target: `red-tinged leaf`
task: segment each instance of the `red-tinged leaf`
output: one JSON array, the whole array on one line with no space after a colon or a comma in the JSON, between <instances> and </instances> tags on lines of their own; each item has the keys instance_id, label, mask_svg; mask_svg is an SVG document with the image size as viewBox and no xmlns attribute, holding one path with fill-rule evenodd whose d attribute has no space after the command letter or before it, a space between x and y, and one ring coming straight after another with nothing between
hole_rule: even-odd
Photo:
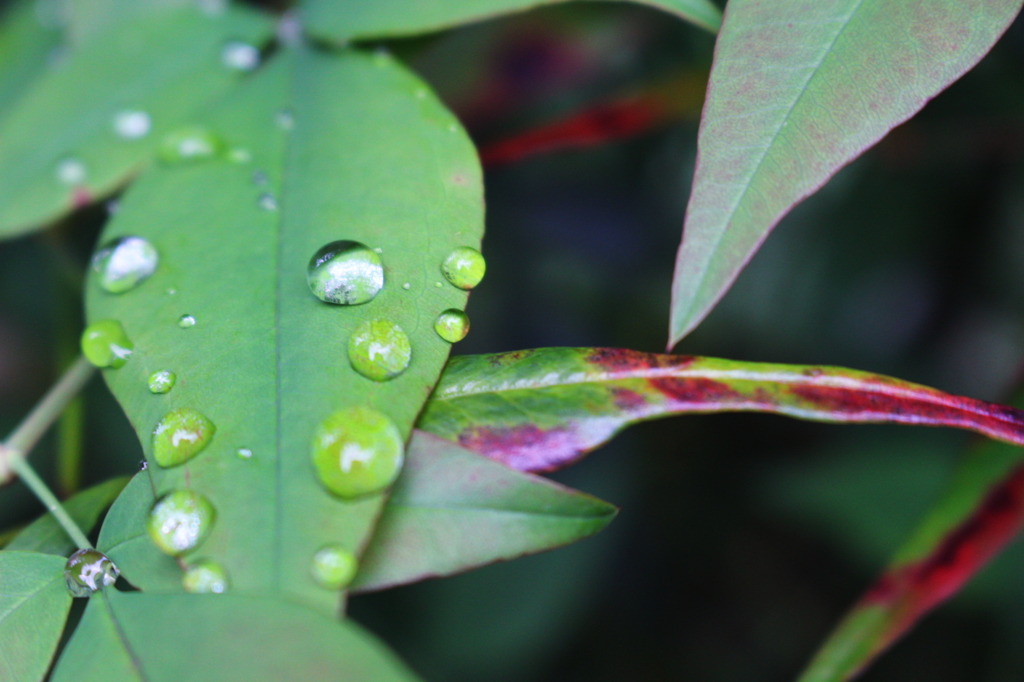
<instances>
[{"instance_id":1,"label":"red-tinged leaf","mask_svg":"<svg viewBox=\"0 0 1024 682\"><path fill-rule=\"evenodd\" d=\"M639 134L665 125L673 121L697 113L703 101L703 92L707 77L700 73L686 73L680 76L642 91L596 105L588 109L499 141L483 145L480 152L482 163L490 166L514 162L531 155L563 149L586 147Z\"/></svg>"},{"instance_id":2,"label":"red-tinged leaf","mask_svg":"<svg viewBox=\"0 0 1024 682\"><path fill-rule=\"evenodd\" d=\"M698 161L673 283L669 347L673 346L709 313L776 223L797 203L821 187L835 172L905 120L982 58L1020 10L1021 0L929 0L923 3L885 0L730 0L718 39L698 143Z\"/></svg>"},{"instance_id":3,"label":"red-tinged leaf","mask_svg":"<svg viewBox=\"0 0 1024 682\"><path fill-rule=\"evenodd\" d=\"M775 413L802 419L838 423L897 423L962 428L1010 443L1024 444L1024 410L962 397L885 376L841 368L743 362L701 357L653 354L621 349L551 348L492 355L455 357L450 361L417 426L522 471L548 471L564 467L607 440L628 424L675 414L749 411Z\"/></svg>"},{"instance_id":4,"label":"red-tinged leaf","mask_svg":"<svg viewBox=\"0 0 1024 682\"><path fill-rule=\"evenodd\" d=\"M988 443L968 455L962 462L948 490L900 550L890 565L840 623L801 676L799 682L836 682L851 679L928 612L954 594L1016 535L1024 524L1024 450L1000 443Z\"/></svg>"}]
</instances>

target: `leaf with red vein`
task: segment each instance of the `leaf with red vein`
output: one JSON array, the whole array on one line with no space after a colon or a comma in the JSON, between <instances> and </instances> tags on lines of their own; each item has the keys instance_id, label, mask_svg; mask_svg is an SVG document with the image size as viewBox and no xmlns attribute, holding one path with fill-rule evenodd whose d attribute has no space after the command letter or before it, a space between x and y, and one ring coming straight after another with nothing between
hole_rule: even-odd
<instances>
[{"instance_id":1,"label":"leaf with red vein","mask_svg":"<svg viewBox=\"0 0 1024 682\"><path fill-rule=\"evenodd\" d=\"M710 358L654 354L620 349L552 348L500 354L452 358L417 426L522 471L548 471L564 467L608 440L628 424L675 414L749 411L781 414L802 419L838 423L897 423L962 428L1013 444L1024 444L1024 411L955 395L885 376L839 368L741 362Z\"/></svg>"},{"instance_id":2,"label":"leaf with red vein","mask_svg":"<svg viewBox=\"0 0 1024 682\"><path fill-rule=\"evenodd\" d=\"M999 443L987 443L965 457L953 479L951 486L897 554L890 565L844 618L810 663L798 682L836 682L851 679L928 612L954 594L1016 535L1024 524L1024 453L1019 448Z\"/></svg>"}]
</instances>

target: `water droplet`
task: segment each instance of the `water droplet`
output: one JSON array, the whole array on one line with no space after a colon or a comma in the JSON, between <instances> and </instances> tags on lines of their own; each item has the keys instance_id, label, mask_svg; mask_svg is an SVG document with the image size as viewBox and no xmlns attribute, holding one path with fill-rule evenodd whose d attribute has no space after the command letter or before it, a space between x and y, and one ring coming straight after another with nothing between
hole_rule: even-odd
<instances>
[{"instance_id":1,"label":"water droplet","mask_svg":"<svg viewBox=\"0 0 1024 682\"><path fill-rule=\"evenodd\" d=\"M258 198L257 203L260 208L267 211L276 211L278 208L278 204L276 199L271 193L262 193Z\"/></svg>"},{"instance_id":2,"label":"water droplet","mask_svg":"<svg viewBox=\"0 0 1024 682\"><path fill-rule=\"evenodd\" d=\"M340 305L357 305L371 301L384 286L384 270L380 257L365 245L354 241L342 240L330 243L318 250L311 259L307 268L307 281L312 292L322 301Z\"/></svg>"},{"instance_id":3,"label":"water droplet","mask_svg":"<svg viewBox=\"0 0 1024 682\"><path fill-rule=\"evenodd\" d=\"M400 374L408 367L411 357L411 347L409 339L400 326L389 320L383 319L375 319L362 322L350 336L348 346L348 355L353 368L366 377L376 381L386 381Z\"/></svg>"},{"instance_id":4,"label":"water droplet","mask_svg":"<svg viewBox=\"0 0 1024 682\"><path fill-rule=\"evenodd\" d=\"M456 343L465 338L469 331L470 324L469 319L465 312L457 309L447 309L440 314L436 320L434 326L435 331L441 338L450 343Z\"/></svg>"},{"instance_id":5,"label":"water droplet","mask_svg":"<svg viewBox=\"0 0 1024 682\"><path fill-rule=\"evenodd\" d=\"M269 182L267 174L261 170L255 170L252 175L252 181L254 185L261 186L266 186Z\"/></svg>"},{"instance_id":6,"label":"water droplet","mask_svg":"<svg viewBox=\"0 0 1024 682\"><path fill-rule=\"evenodd\" d=\"M83 183L86 177L86 168L83 162L75 158L68 157L57 162L55 172L56 178L62 183L66 185L78 185Z\"/></svg>"},{"instance_id":7,"label":"water droplet","mask_svg":"<svg viewBox=\"0 0 1024 682\"><path fill-rule=\"evenodd\" d=\"M168 288L166 291L167 295L176 295L178 291L174 288Z\"/></svg>"},{"instance_id":8,"label":"water droplet","mask_svg":"<svg viewBox=\"0 0 1024 682\"><path fill-rule=\"evenodd\" d=\"M145 136L150 132L151 126L151 119L149 115L143 111L129 110L124 110L115 114L113 121L113 129L117 136L127 140L132 140L139 139Z\"/></svg>"},{"instance_id":9,"label":"water droplet","mask_svg":"<svg viewBox=\"0 0 1024 682\"><path fill-rule=\"evenodd\" d=\"M179 408L167 413L156 426L152 433L152 449L153 459L163 467L172 467L182 464L200 453L210 442L216 431L215 425L200 412L189 408Z\"/></svg>"},{"instance_id":10,"label":"water droplet","mask_svg":"<svg viewBox=\"0 0 1024 682\"><path fill-rule=\"evenodd\" d=\"M405 290L410 290L411 288L411 284L407 282L403 284L402 287Z\"/></svg>"},{"instance_id":11,"label":"water droplet","mask_svg":"<svg viewBox=\"0 0 1024 682\"><path fill-rule=\"evenodd\" d=\"M139 463L139 470L142 471L146 471L148 468L148 462L145 460L141 460Z\"/></svg>"},{"instance_id":12,"label":"water droplet","mask_svg":"<svg viewBox=\"0 0 1024 682\"><path fill-rule=\"evenodd\" d=\"M101 320L91 324L85 329L81 338L81 349L88 361L97 367L117 369L123 366L132 354L134 346L126 334L120 322L113 320Z\"/></svg>"},{"instance_id":13,"label":"water droplet","mask_svg":"<svg viewBox=\"0 0 1024 682\"><path fill-rule=\"evenodd\" d=\"M251 152L248 149L237 147L230 150L228 157L231 162L238 164L248 163L252 158Z\"/></svg>"},{"instance_id":14,"label":"water droplet","mask_svg":"<svg viewBox=\"0 0 1024 682\"><path fill-rule=\"evenodd\" d=\"M451 133L455 133L459 130L457 124L453 123L448 125L448 131Z\"/></svg>"},{"instance_id":15,"label":"water droplet","mask_svg":"<svg viewBox=\"0 0 1024 682\"><path fill-rule=\"evenodd\" d=\"M213 18L217 18L223 16L227 10L228 0L198 0L198 3L203 13L207 16Z\"/></svg>"},{"instance_id":16,"label":"water droplet","mask_svg":"<svg viewBox=\"0 0 1024 682\"><path fill-rule=\"evenodd\" d=\"M221 149L223 145L220 139L205 128L197 127L189 127L172 132L165 136L160 146L159 153L160 159L167 163L175 163L205 160L214 157Z\"/></svg>"},{"instance_id":17,"label":"water droplet","mask_svg":"<svg viewBox=\"0 0 1024 682\"><path fill-rule=\"evenodd\" d=\"M148 379L148 386L151 393L156 394L164 394L169 392L175 384L176 380L176 376L173 372L166 370L161 370L152 373Z\"/></svg>"},{"instance_id":18,"label":"water droplet","mask_svg":"<svg viewBox=\"0 0 1024 682\"><path fill-rule=\"evenodd\" d=\"M442 283L438 281L439 282L435 282L435 287L438 288L442 288L443 286L443 284Z\"/></svg>"},{"instance_id":19,"label":"water droplet","mask_svg":"<svg viewBox=\"0 0 1024 682\"><path fill-rule=\"evenodd\" d=\"M484 258L480 252L470 247L457 247L444 260L441 267L442 273L448 281L457 287L467 290L474 288L484 277L486 266Z\"/></svg>"},{"instance_id":20,"label":"water droplet","mask_svg":"<svg viewBox=\"0 0 1024 682\"><path fill-rule=\"evenodd\" d=\"M376 247L372 249L374 253L378 254L379 255L383 254L383 249L380 247Z\"/></svg>"},{"instance_id":21,"label":"water droplet","mask_svg":"<svg viewBox=\"0 0 1024 682\"><path fill-rule=\"evenodd\" d=\"M428 94L426 88L420 88L415 91L415 97L418 99L425 99Z\"/></svg>"},{"instance_id":22,"label":"water droplet","mask_svg":"<svg viewBox=\"0 0 1024 682\"><path fill-rule=\"evenodd\" d=\"M341 589L349 585L356 575L358 566L355 555L341 546L333 544L324 546L314 554L311 569L314 580L322 587L333 590Z\"/></svg>"},{"instance_id":23,"label":"water droplet","mask_svg":"<svg viewBox=\"0 0 1024 682\"><path fill-rule=\"evenodd\" d=\"M160 550L170 555L178 555L196 547L205 539L212 527L215 519L215 510L207 498L193 490L180 489L168 493L155 504L147 520L147 530L150 537Z\"/></svg>"},{"instance_id":24,"label":"water droplet","mask_svg":"<svg viewBox=\"0 0 1024 682\"><path fill-rule=\"evenodd\" d=\"M322 422L314 434L312 456L319 481L330 491L343 498L353 498L383 490L396 479L401 469L404 458L403 440L397 428L385 415L366 407L356 406L335 412Z\"/></svg>"},{"instance_id":25,"label":"water droplet","mask_svg":"<svg viewBox=\"0 0 1024 682\"><path fill-rule=\"evenodd\" d=\"M246 43L238 41L232 41L225 44L221 52L221 60L224 65L229 68L241 71L250 71L256 68L260 62L260 52L256 47Z\"/></svg>"},{"instance_id":26,"label":"water droplet","mask_svg":"<svg viewBox=\"0 0 1024 682\"><path fill-rule=\"evenodd\" d=\"M275 121L279 128L286 131L291 131L294 127L294 116L291 110L287 109L282 109L275 116Z\"/></svg>"},{"instance_id":27,"label":"water droplet","mask_svg":"<svg viewBox=\"0 0 1024 682\"><path fill-rule=\"evenodd\" d=\"M114 585L120 572L110 559L100 552L94 549L80 549L71 555L65 564L64 575L66 586L73 597L87 597L106 586Z\"/></svg>"},{"instance_id":28,"label":"water droplet","mask_svg":"<svg viewBox=\"0 0 1024 682\"><path fill-rule=\"evenodd\" d=\"M105 207L108 214L112 216L116 214L120 209L120 203L117 199L113 199L105 203Z\"/></svg>"},{"instance_id":29,"label":"water droplet","mask_svg":"<svg viewBox=\"0 0 1024 682\"><path fill-rule=\"evenodd\" d=\"M226 570L219 564L210 560L201 560L190 566L182 576L182 585L186 592L195 594L204 593L221 594L228 590L229 584Z\"/></svg>"},{"instance_id":30,"label":"water droplet","mask_svg":"<svg viewBox=\"0 0 1024 682\"><path fill-rule=\"evenodd\" d=\"M241 447L236 450L236 454L239 458L243 459L248 460L252 458L253 454L251 448Z\"/></svg>"},{"instance_id":31,"label":"water droplet","mask_svg":"<svg viewBox=\"0 0 1024 682\"><path fill-rule=\"evenodd\" d=\"M179 318L178 325L179 327L184 329L189 328L195 326L196 322L195 317L189 314L184 314Z\"/></svg>"},{"instance_id":32,"label":"water droplet","mask_svg":"<svg viewBox=\"0 0 1024 682\"><path fill-rule=\"evenodd\" d=\"M159 261L157 250L151 243L141 237L131 236L123 236L110 241L96 252L92 260L92 268L99 276L99 283L102 288L110 293L119 294L133 289L155 272Z\"/></svg>"}]
</instances>

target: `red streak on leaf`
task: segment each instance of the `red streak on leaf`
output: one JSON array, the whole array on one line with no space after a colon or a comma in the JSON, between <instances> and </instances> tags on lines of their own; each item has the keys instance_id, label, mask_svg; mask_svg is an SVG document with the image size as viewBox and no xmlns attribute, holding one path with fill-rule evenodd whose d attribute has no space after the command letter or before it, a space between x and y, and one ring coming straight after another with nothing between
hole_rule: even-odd
<instances>
[{"instance_id":1,"label":"red streak on leaf","mask_svg":"<svg viewBox=\"0 0 1024 682\"><path fill-rule=\"evenodd\" d=\"M597 366L613 374L628 374L632 376L641 377L644 370L669 368L681 369L693 363L696 358L692 356L656 354L616 348L597 348L584 359L588 363Z\"/></svg>"},{"instance_id":2,"label":"red streak on leaf","mask_svg":"<svg viewBox=\"0 0 1024 682\"><path fill-rule=\"evenodd\" d=\"M555 470L563 467L580 457L586 446L580 442L569 428L561 427L545 430L530 423L507 427L473 427L459 434L459 442L462 447L479 453L519 471L542 472Z\"/></svg>"},{"instance_id":3,"label":"red streak on leaf","mask_svg":"<svg viewBox=\"0 0 1024 682\"><path fill-rule=\"evenodd\" d=\"M685 405L699 405L708 409L714 409L724 405L737 404L748 404L752 402L750 397L736 390L727 383L706 378L692 377L685 378L662 378L649 380L649 384L657 391L667 397L676 409Z\"/></svg>"},{"instance_id":4,"label":"red streak on leaf","mask_svg":"<svg viewBox=\"0 0 1024 682\"><path fill-rule=\"evenodd\" d=\"M629 413L637 412L647 406L647 400L640 394L634 391L627 389L613 386L610 390L615 406L624 412Z\"/></svg>"}]
</instances>

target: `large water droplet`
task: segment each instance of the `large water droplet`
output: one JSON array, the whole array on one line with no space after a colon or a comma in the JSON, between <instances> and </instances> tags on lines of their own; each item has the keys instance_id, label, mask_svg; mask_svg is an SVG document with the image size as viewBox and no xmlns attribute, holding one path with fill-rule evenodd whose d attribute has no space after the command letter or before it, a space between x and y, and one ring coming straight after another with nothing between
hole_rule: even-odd
<instances>
[{"instance_id":1,"label":"large water droplet","mask_svg":"<svg viewBox=\"0 0 1024 682\"><path fill-rule=\"evenodd\" d=\"M260 62L260 53L257 47L238 41L232 41L225 44L221 52L221 60L223 64L229 68L241 71L250 71L256 68Z\"/></svg>"},{"instance_id":2,"label":"large water droplet","mask_svg":"<svg viewBox=\"0 0 1024 682\"><path fill-rule=\"evenodd\" d=\"M83 162L78 159L72 157L68 157L58 161L55 170L55 175L58 181L66 185L79 185L83 183L86 177L86 167Z\"/></svg>"},{"instance_id":3,"label":"large water droplet","mask_svg":"<svg viewBox=\"0 0 1024 682\"><path fill-rule=\"evenodd\" d=\"M147 135L151 128L151 119L149 115L142 111L127 110L116 113L113 120L113 129L116 135L127 140L133 140L141 138Z\"/></svg>"},{"instance_id":4,"label":"large water droplet","mask_svg":"<svg viewBox=\"0 0 1024 682\"><path fill-rule=\"evenodd\" d=\"M470 247L457 247L444 260L441 267L442 273L448 281L457 287L467 290L474 288L484 277L486 266L484 258L480 252Z\"/></svg>"},{"instance_id":5,"label":"large water droplet","mask_svg":"<svg viewBox=\"0 0 1024 682\"><path fill-rule=\"evenodd\" d=\"M110 241L97 251L92 260L92 268L98 274L100 287L109 292L117 294L126 292L134 288L154 273L158 265L159 259L157 251L153 245L143 238L135 236L123 236Z\"/></svg>"},{"instance_id":6,"label":"large water droplet","mask_svg":"<svg viewBox=\"0 0 1024 682\"><path fill-rule=\"evenodd\" d=\"M180 489L168 493L155 504L147 520L147 530L150 537L160 550L169 555L178 555L196 547L205 539L212 527L215 519L215 510L207 498L197 492L186 489Z\"/></svg>"},{"instance_id":7,"label":"large water droplet","mask_svg":"<svg viewBox=\"0 0 1024 682\"><path fill-rule=\"evenodd\" d=\"M182 585L187 593L208 593L221 594L228 590L229 584L226 570L219 564L210 560L201 560L190 566L182 576Z\"/></svg>"},{"instance_id":8,"label":"large water droplet","mask_svg":"<svg viewBox=\"0 0 1024 682\"><path fill-rule=\"evenodd\" d=\"M216 431L215 425L200 412L189 408L179 408L167 413L156 426L152 434L152 443L153 459L163 467L172 467L182 464L200 453L211 441Z\"/></svg>"},{"instance_id":9,"label":"large water droplet","mask_svg":"<svg viewBox=\"0 0 1024 682\"><path fill-rule=\"evenodd\" d=\"M123 366L132 354L134 346L126 334L120 322L113 320L101 320L91 324L85 329L81 338L81 350L90 363L97 367L117 369Z\"/></svg>"},{"instance_id":10,"label":"large water droplet","mask_svg":"<svg viewBox=\"0 0 1024 682\"><path fill-rule=\"evenodd\" d=\"M403 438L397 428L385 415L366 407L356 406L335 412L322 422L314 434L312 456L319 480L330 491L343 498L353 498L383 490L396 479L401 469L404 458Z\"/></svg>"},{"instance_id":11,"label":"large water droplet","mask_svg":"<svg viewBox=\"0 0 1024 682\"><path fill-rule=\"evenodd\" d=\"M160 159L167 163L177 163L204 160L214 157L221 149L223 145L222 141L207 129L199 127L188 127L170 133L162 140L159 151Z\"/></svg>"},{"instance_id":12,"label":"large water droplet","mask_svg":"<svg viewBox=\"0 0 1024 682\"><path fill-rule=\"evenodd\" d=\"M178 322L178 326L183 329L188 328L195 326L196 322L195 317L189 314L185 314L180 317Z\"/></svg>"},{"instance_id":13,"label":"large water droplet","mask_svg":"<svg viewBox=\"0 0 1024 682\"><path fill-rule=\"evenodd\" d=\"M386 381L400 374L408 367L411 357L411 347L409 339L400 326L386 319L372 319L364 322L358 326L349 338L348 351L350 361L354 369L364 376L376 381Z\"/></svg>"},{"instance_id":14,"label":"large water droplet","mask_svg":"<svg viewBox=\"0 0 1024 682\"><path fill-rule=\"evenodd\" d=\"M152 394L164 394L169 392L173 387L176 381L176 376L173 372L166 370L161 370L152 373L148 379L148 387Z\"/></svg>"},{"instance_id":15,"label":"large water droplet","mask_svg":"<svg viewBox=\"0 0 1024 682\"><path fill-rule=\"evenodd\" d=\"M322 301L340 305L357 305L371 301L384 286L384 270L380 257L364 244L354 241L342 240L330 243L318 250L310 260L307 270L307 281L312 292Z\"/></svg>"},{"instance_id":16,"label":"large water droplet","mask_svg":"<svg viewBox=\"0 0 1024 682\"><path fill-rule=\"evenodd\" d=\"M327 589L336 590L343 588L350 584L357 572L358 565L355 555L339 545L332 545L323 546L314 555L311 568L312 575L317 584Z\"/></svg>"},{"instance_id":17,"label":"large water droplet","mask_svg":"<svg viewBox=\"0 0 1024 682\"><path fill-rule=\"evenodd\" d=\"M465 312L457 309L447 309L440 314L436 320L434 326L435 331L441 338L450 343L456 343L465 338L469 331L470 324L469 319Z\"/></svg>"},{"instance_id":18,"label":"large water droplet","mask_svg":"<svg viewBox=\"0 0 1024 682\"><path fill-rule=\"evenodd\" d=\"M106 586L114 585L120 572L110 559L95 549L80 549L71 555L65 565L64 574L66 586L73 597L87 597Z\"/></svg>"}]
</instances>

